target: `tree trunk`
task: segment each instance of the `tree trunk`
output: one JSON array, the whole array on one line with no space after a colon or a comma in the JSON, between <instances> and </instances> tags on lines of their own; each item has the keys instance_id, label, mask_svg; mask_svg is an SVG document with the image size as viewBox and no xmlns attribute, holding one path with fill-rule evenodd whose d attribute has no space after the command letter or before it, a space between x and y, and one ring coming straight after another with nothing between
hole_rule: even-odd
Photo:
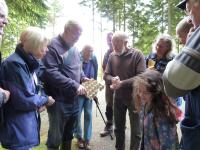
<instances>
[{"instance_id":1,"label":"tree trunk","mask_svg":"<svg viewBox=\"0 0 200 150\"><path fill-rule=\"evenodd\" d=\"M167 0L168 8L167 12L168 10L168 34L171 35L172 35L172 5L171 0Z\"/></svg>"}]
</instances>

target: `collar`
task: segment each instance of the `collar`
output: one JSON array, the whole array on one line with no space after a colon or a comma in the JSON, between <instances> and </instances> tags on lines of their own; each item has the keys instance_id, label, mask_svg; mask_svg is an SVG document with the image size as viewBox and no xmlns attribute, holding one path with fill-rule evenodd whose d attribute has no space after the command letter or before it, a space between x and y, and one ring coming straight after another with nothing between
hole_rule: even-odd
<instances>
[{"instance_id":1,"label":"collar","mask_svg":"<svg viewBox=\"0 0 200 150\"><path fill-rule=\"evenodd\" d=\"M63 39L61 35L58 35L58 38L63 47L68 50L70 49L70 47Z\"/></svg>"},{"instance_id":2,"label":"collar","mask_svg":"<svg viewBox=\"0 0 200 150\"><path fill-rule=\"evenodd\" d=\"M15 51L24 61L28 66L31 73L33 73L35 70L36 69L39 67L39 63L35 57L31 54L29 52L29 54L24 51L23 46L21 43L19 44L18 44L15 50Z\"/></svg>"}]
</instances>

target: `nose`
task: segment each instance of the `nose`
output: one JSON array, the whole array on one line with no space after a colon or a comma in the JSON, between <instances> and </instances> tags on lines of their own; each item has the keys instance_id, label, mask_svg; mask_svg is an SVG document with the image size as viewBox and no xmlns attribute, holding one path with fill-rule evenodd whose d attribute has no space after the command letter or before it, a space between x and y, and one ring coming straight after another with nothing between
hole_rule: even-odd
<instances>
[{"instance_id":1,"label":"nose","mask_svg":"<svg viewBox=\"0 0 200 150\"><path fill-rule=\"evenodd\" d=\"M3 24L6 25L8 24L8 19L5 17L3 20Z\"/></svg>"}]
</instances>

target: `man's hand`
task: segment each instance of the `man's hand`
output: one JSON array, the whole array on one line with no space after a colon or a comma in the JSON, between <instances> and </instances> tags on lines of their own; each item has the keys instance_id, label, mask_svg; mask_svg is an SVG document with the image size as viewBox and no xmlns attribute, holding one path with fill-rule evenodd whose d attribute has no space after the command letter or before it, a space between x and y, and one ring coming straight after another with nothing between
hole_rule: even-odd
<instances>
[{"instance_id":1,"label":"man's hand","mask_svg":"<svg viewBox=\"0 0 200 150\"><path fill-rule=\"evenodd\" d=\"M111 89L114 90L119 89L121 85L121 82L119 77L117 76L115 77L113 77L111 81L112 83L110 86Z\"/></svg>"},{"instance_id":2,"label":"man's hand","mask_svg":"<svg viewBox=\"0 0 200 150\"><path fill-rule=\"evenodd\" d=\"M49 95L48 100L46 106L50 106L54 104L55 100L50 96Z\"/></svg>"},{"instance_id":3,"label":"man's hand","mask_svg":"<svg viewBox=\"0 0 200 150\"><path fill-rule=\"evenodd\" d=\"M87 95L87 93L86 88L82 85L81 84L78 88L77 93L79 95Z\"/></svg>"},{"instance_id":4,"label":"man's hand","mask_svg":"<svg viewBox=\"0 0 200 150\"><path fill-rule=\"evenodd\" d=\"M39 114L40 113L46 110L46 106L41 106L38 110Z\"/></svg>"},{"instance_id":5,"label":"man's hand","mask_svg":"<svg viewBox=\"0 0 200 150\"><path fill-rule=\"evenodd\" d=\"M86 77L82 79L82 83L83 82L89 81L92 80Z\"/></svg>"},{"instance_id":6,"label":"man's hand","mask_svg":"<svg viewBox=\"0 0 200 150\"><path fill-rule=\"evenodd\" d=\"M1 88L0 87L0 91L4 93L5 94L4 103L5 103L9 100L10 96L10 92Z\"/></svg>"}]
</instances>

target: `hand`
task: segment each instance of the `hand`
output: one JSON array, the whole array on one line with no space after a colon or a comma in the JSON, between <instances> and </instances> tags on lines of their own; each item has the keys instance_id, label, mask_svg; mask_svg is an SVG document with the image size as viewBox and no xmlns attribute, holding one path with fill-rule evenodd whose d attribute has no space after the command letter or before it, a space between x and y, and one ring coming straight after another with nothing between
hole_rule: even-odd
<instances>
[{"instance_id":1,"label":"hand","mask_svg":"<svg viewBox=\"0 0 200 150\"><path fill-rule=\"evenodd\" d=\"M5 95L4 103L7 103L8 99L9 101L10 96L10 92L1 88L0 87L0 91L4 93Z\"/></svg>"},{"instance_id":2,"label":"hand","mask_svg":"<svg viewBox=\"0 0 200 150\"><path fill-rule=\"evenodd\" d=\"M86 77L82 79L82 83L83 82L89 81L92 80Z\"/></svg>"},{"instance_id":3,"label":"hand","mask_svg":"<svg viewBox=\"0 0 200 150\"><path fill-rule=\"evenodd\" d=\"M154 66L150 66L152 67L148 67L147 69L154 70L156 70Z\"/></svg>"},{"instance_id":4,"label":"hand","mask_svg":"<svg viewBox=\"0 0 200 150\"><path fill-rule=\"evenodd\" d=\"M120 78L117 76L115 78L114 76L111 80L112 84L110 86L111 89L115 90L119 88L120 88L121 84Z\"/></svg>"},{"instance_id":5,"label":"hand","mask_svg":"<svg viewBox=\"0 0 200 150\"><path fill-rule=\"evenodd\" d=\"M79 95L87 95L87 92L84 86L82 85L81 84L78 88L77 93Z\"/></svg>"},{"instance_id":6,"label":"hand","mask_svg":"<svg viewBox=\"0 0 200 150\"><path fill-rule=\"evenodd\" d=\"M97 96L94 96L93 99L98 106L99 104L99 102Z\"/></svg>"},{"instance_id":7,"label":"hand","mask_svg":"<svg viewBox=\"0 0 200 150\"><path fill-rule=\"evenodd\" d=\"M49 95L48 100L46 106L50 106L54 104L55 100L50 96Z\"/></svg>"},{"instance_id":8,"label":"hand","mask_svg":"<svg viewBox=\"0 0 200 150\"><path fill-rule=\"evenodd\" d=\"M40 113L46 110L46 106L41 106L38 110L39 114Z\"/></svg>"}]
</instances>

